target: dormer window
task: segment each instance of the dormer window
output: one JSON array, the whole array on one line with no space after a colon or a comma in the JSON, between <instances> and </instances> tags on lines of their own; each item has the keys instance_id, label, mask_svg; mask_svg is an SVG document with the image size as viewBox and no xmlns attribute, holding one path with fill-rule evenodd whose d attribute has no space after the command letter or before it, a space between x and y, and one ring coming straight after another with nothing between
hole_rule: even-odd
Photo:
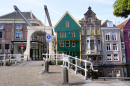
<instances>
[{"instance_id":1,"label":"dormer window","mask_svg":"<svg viewBox=\"0 0 130 86\"><path fill-rule=\"evenodd\" d=\"M66 21L66 27L69 27L69 21Z\"/></svg>"}]
</instances>

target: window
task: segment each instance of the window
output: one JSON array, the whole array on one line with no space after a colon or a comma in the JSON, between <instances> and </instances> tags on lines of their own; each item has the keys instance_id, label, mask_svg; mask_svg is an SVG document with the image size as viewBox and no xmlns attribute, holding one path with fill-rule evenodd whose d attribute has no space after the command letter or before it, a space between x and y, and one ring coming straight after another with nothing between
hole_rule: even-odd
<instances>
[{"instance_id":1,"label":"window","mask_svg":"<svg viewBox=\"0 0 130 86\"><path fill-rule=\"evenodd\" d=\"M110 32L105 32L106 41L109 41L110 39Z\"/></svg>"},{"instance_id":2,"label":"window","mask_svg":"<svg viewBox=\"0 0 130 86\"><path fill-rule=\"evenodd\" d=\"M118 55L119 54L114 54L114 61L118 61L119 60Z\"/></svg>"},{"instance_id":3,"label":"window","mask_svg":"<svg viewBox=\"0 0 130 86\"><path fill-rule=\"evenodd\" d=\"M2 32L0 30L0 38L2 38Z\"/></svg>"},{"instance_id":4,"label":"window","mask_svg":"<svg viewBox=\"0 0 130 86\"><path fill-rule=\"evenodd\" d=\"M93 57L93 61L96 61L96 57Z\"/></svg>"},{"instance_id":5,"label":"window","mask_svg":"<svg viewBox=\"0 0 130 86\"><path fill-rule=\"evenodd\" d=\"M102 57L100 55L99 60L100 61L102 61Z\"/></svg>"},{"instance_id":6,"label":"window","mask_svg":"<svg viewBox=\"0 0 130 86\"><path fill-rule=\"evenodd\" d=\"M0 43L0 53L2 50L1 44Z\"/></svg>"},{"instance_id":7,"label":"window","mask_svg":"<svg viewBox=\"0 0 130 86\"><path fill-rule=\"evenodd\" d=\"M16 28L17 29L21 29L21 25L17 25Z\"/></svg>"},{"instance_id":8,"label":"window","mask_svg":"<svg viewBox=\"0 0 130 86\"><path fill-rule=\"evenodd\" d=\"M70 47L70 41L66 41L66 47Z\"/></svg>"},{"instance_id":9,"label":"window","mask_svg":"<svg viewBox=\"0 0 130 86\"><path fill-rule=\"evenodd\" d=\"M101 47L100 40L98 40L98 50L101 50Z\"/></svg>"},{"instance_id":10,"label":"window","mask_svg":"<svg viewBox=\"0 0 130 86\"><path fill-rule=\"evenodd\" d=\"M113 51L117 51L117 44L113 44Z\"/></svg>"},{"instance_id":11,"label":"window","mask_svg":"<svg viewBox=\"0 0 130 86\"><path fill-rule=\"evenodd\" d=\"M113 71L109 70L111 71L108 71L108 77L112 77L113 75Z\"/></svg>"},{"instance_id":12,"label":"window","mask_svg":"<svg viewBox=\"0 0 130 86\"><path fill-rule=\"evenodd\" d=\"M72 41L72 47L75 47L75 41Z\"/></svg>"},{"instance_id":13,"label":"window","mask_svg":"<svg viewBox=\"0 0 130 86\"><path fill-rule=\"evenodd\" d=\"M91 35L94 35L94 28L92 26L91 31Z\"/></svg>"},{"instance_id":14,"label":"window","mask_svg":"<svg viewBox=\"0 0 130 86\"><path fill-rule=\"evenodd\" d=\"M66 27L69 27L69 21L66 21Z\"/></svg>"},{"instance_id":15,"label":"window","mask_svg":"<svg viewBox=\"0 0 130 86\"><path fill-rule=\"evenodd\" d=\"M36 34L33 34L33 39L36 39L37 38Z\"/></svg>"},{"instance_id":16,"label":"window","mask_svg":"<svg viewBox=\"0 0 130 86\"><path fill-rule=\"evenodd\" d=\"M98 27L97 31L97 35L100 35L100 29Z\"/></svg>"},{"instance_id":17,"label":"window","mask_svg":"<svg viewBox=\"0 0 130 86\"><path fill-rule=\"evenodd\" d=\"M87 49L90 50L90 43L88 39L87 42Z\"/></svg>"},{"instance_id":18,"label":"window","mask_svg":"<svg viewBox=\"0 0 130 86\"><path fill-rule=\"evenodd\" d=\"M117 40L116 36L116 32L112 32L112 40L115 41Z\"/></svg>"},{"instance_id":19,"label":"window","mask_svg":"<svg viewBox=\"0 0 130 86\"><path fill-rule=\"evenodd\" d=\"M87 35L90 35L90 28L87 28Z\"/></svg>"},{"instance_id":20,"label":"window","mask_svg":"<svg viewBox=\"0 0 130 86\"><path fill-rule=\"evenodd\" d=\"M83 31L85 31L83 27L82 29L82 35L86 35L84 34L85 32Z\"/></svg>"},{"instance_id":21,"label":"window","mask_svg":"<svg viewBox=\"0 0 130 86\"><path fill-rule=\"evenodd\" d=\"M112 59L111 54L107 54L107 61L112 61Z\"/></svg>"},{"instance_id":22,"label":"window","mask_svg":"<svg viewBox=\"0 0 130 86\"><path fill-rule=\"evenodd\" d=\"M108 52L109 51L111 50L110 45L111 44L106 44L106 48Z\"/></svg>"},{"instance_id":23,"label":"window","mask_svg":"<svg viewBox=\"0 0 130 86\"><path fill-rule=\"evenodd\" d=\"M124 49L125 49L124 42L121 42L121 48Z\"/></svg>"},{"instance_id":24,"label":"window","mask_svg":"<svg viewBox=\"0 0 130 86\"><path fill-rule=\"evenodd\" d=\"M60 47L64 47L64 41L60 41Z\"/></svg>"},{"instance_id":25,"label":"window","mask_svg":"<svg viewBox=\"0 0 130 86\"><path fill-rule=\"evenodd\" d=\"M60 32L60 37L66 37L66 33L64 32Z\"/></svg>"},{"instance_id":26,"label":"window","mask_svg":"<svg viewBox=\"0 0 130 86\"><path fill-rule=\"evenodd\" d=\"M72 37L75 37L75 32L72 32Z\"/></svg>"},{"instance_id":27,"label":"window","mask_svg":"<svg viewBox=\"0 0 130 86\"><path fill-rule=\"evenodd\" d=\"M128 32L128 35L130 41L130 32Z\"/></svg>"},{"instance_id":28,"label":"window","mask_svg":"<svg viewBox=\"0 0 130 86\"><path fill-rule=\"evenodd\" d=\"M123 59L125 59L125 54L122 55Z\"/></svg>"},{"instance_id":29,"label":"window","mask_svg":"<svg viewBox=\"0 0 130 86\"><path fill-rule=\"evenodd\" d=\"M115 70L115 77L119 77L120 75L120 70Z\"/></svg>"},{"instance_id":30,"label":"window","mask_svg":"<svg viewBox=\"0 0 130 86\"><path fill-rule=\"evenodd\" d=\"M21 38L21 31L16 31L16 38Z\"/></svg>"},{"instance_id":31,"label":"window","mask_svg":"<svg viewBox=\"0 0 130 86\"><path fill-rule=\"evenodd\" d=\"M3 25L0 25L0 29L3 29Z\"/></svg>"},{"instance_id":32,"label":"window","mask_svg":"<svg viewBox=\"0 0 130 86\"><path fill-rule=\"evenodd\" d=\"M92 21L93 20L89 19L89 23L92 23Z\"/></svg>"},{"instance_id":33,"label":"window","mask_svg":"<svg viewBox=\"0 0 130 86\"><path fill-rule=\"evenodd\" d=\"M8 52L9 48L9 44L5 44L5 52Z\"/></svg>"}]
</instances>

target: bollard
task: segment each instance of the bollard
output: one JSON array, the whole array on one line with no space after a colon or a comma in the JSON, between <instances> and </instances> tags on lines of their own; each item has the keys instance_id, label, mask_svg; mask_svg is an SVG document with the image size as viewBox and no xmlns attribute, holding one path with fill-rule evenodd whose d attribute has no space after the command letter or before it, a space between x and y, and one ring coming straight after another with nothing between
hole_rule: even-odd
<instances>
[{"instance_id":1,"label":"bollard","mask_svg":"<svg viewBox=\"0 0 130 86\"><path fill-rule=\"evenodd\" d=\"M68 75L68 69L65 67L63 67L62 76L62 81L61 86L70 86L68 78L69 78Z\"/></svg>"},{"instance_id":2,"label":"bollard","mask_svg":"<svg viewBox=\"0 0 130 86\"><path fill-rule=\"evenodd\" d=\"M45 61L45 68L44 73L49 73L49 62L47 61Z\"/></svg>"}]
</instances>

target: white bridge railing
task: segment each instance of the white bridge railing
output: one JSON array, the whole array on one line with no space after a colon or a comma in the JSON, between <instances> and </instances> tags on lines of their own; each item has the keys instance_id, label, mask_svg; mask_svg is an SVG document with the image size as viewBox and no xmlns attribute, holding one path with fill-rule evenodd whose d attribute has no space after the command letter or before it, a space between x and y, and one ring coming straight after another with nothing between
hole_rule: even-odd
<instances>
[{"instance_id":1,"label":"white bridge railing","mask_svg":"<svg viewBox=\"0 0 130 86\"><path fill-rule=\"evenodd\" d=\"M55 60L56 61L56 65L58 65L58 60L64 61L63 62L63 66L66 66L69 70L71 68L70 65L76 66L75 67L75 72L77 75L78 69L79 68L83 70L84 70L85 74L85 79L87 79L87 71L88 73L87 65L90 64L90 69L91 69L95 72L99 71L98 70L94 70L93 67L93 65L90 61L84 60L77 58L77 56L74 57L69 55L63 54L49 54L45 53L47 54L42 54L46 56L42 58L44 59L42 60L47 60L45 61L49 60L47 61ZM81 63L82 61L85 65L85 67L83 67L82 68ZM71 60L71 59L75 60L75 64L69 60ZM52 58L47 58L50 57ZM67 65L68 62L68 67Z\"/></svg>"},{"instance_id":2,"label":"white bridge railing","mask_svg":"<svg viewBox=\"0 0 130 86\"><path fill-rule=\"evenodd\" d=\"M1 56L0 61L2 64L3 62L3 67L6 63L7 62L11 62L9 63L14 62L15 62L15 64L18 62L25 60L29 61L28 60L28 58L26 59L23 57L27 55L20 54L7 54L7 57L9 59L5 59L6 55L6 54L0 54L0 58ZM28 57L29 56L27 56L27 57Z\"/></svg>"}]
</instances>

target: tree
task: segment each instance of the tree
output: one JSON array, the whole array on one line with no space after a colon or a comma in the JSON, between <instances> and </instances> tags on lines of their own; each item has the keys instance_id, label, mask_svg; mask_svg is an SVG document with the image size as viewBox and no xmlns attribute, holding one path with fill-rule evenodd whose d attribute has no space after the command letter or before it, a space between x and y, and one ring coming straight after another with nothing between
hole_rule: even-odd
<instances>
[{"instance_id":1,"label":"tree","mask_svg":"<svg viewBox=\"0 0 130 86\"><path fill-rule=\"evenodd\" d=\"M118 17L123 17L127 18L130 13L130 0L116 0L114 4L113 3L114 10L113 14Z\"/></svg>"}]
</instances>

